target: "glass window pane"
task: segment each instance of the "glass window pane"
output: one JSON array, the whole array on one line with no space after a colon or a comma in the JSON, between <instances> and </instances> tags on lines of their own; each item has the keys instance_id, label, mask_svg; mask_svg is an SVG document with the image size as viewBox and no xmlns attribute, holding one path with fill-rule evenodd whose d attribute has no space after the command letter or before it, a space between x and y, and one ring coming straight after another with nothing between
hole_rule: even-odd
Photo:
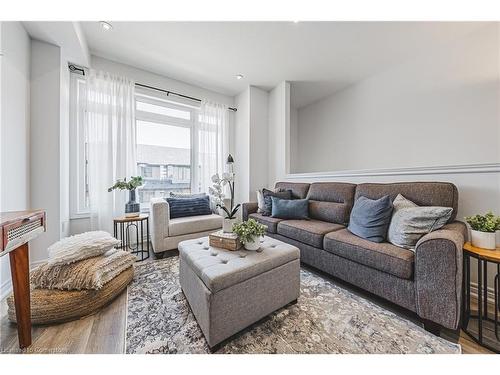
<instances>
[{"instance_id":1,"label":"glass window pane","mask_svg":"<svg viewBox=\"0 0 500 375\"><path fill-rule=\"evenodd\" d=\"M152 197L167 197L173 192L189 193L191 185L191 129L184 127L137 120L137 157L138 173L144 178L144 184L138 191L139 201L143 207L148 207Z\"/></svg>"},{"instance_id":2,"label":"glass window pane","mask_svg":"<svg viewBox=\"0 0 500 375\"><path fill-rule=\"evenodd\" d=\"M177 118L187 120L191 120L191 115L190 111L175 108L171 108L167 106L163 106L137 101L137 110L140 111L148 112Z\"/></svg>"}]
</instances>

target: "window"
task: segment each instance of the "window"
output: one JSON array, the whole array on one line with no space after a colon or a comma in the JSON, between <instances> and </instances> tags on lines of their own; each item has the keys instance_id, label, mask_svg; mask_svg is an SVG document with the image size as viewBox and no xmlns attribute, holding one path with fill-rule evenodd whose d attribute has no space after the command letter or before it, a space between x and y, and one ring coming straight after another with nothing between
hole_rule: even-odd
<instances>
[{"instance_id":1,"label":"window","mask_svg":"<svg viewBox=\"0 0 500 375\"><path fill-rule=\"evenodd\" d=\"M138 189L139 202L144 210L148 207L152 197L167 197L172 192L190 193L191 189L191 177L193 124L195 108L160 99L138 90L136 97L137 154L138 171L144 180L144 185Z\"/></svg>"},{"instance_id":2,"label":"window","mask_svg":"<svg viewBox=\"0 0 500 375\"><path fill-rule=\"evenodd\" d=\"M86 108L85 104L86 96L86 82L83 76L76 74L70 74L70 147L72 151L70 155L70 188L72 192L72 199L70 199L70 210L72 218L89 215L89 193L88 189L87 158L88 150L85 133L84 120Z\"/></svg>"},{"instance_id":3,"label":"window","mask_svg":"<svg viewBox=\"0 0 500 375\"><path fill-rule=\"evenodd\" d=\"M216 145L220 141L210 126L198 126L203 125L215 125L215 120L208 116L201 116L198 107L192 105L193 101L167 97L150 90L137 88L136 92L137 174L143 177L144 183L138 190L137 198L143 210L149 209L150 200L155 197L168 197L171 192L190 193L193 187L197 191L207 191L206 187L201 184L200 162L216 168L216 161L207 162L207 158L216 159L214 152L209 146ZM86 77L78 74L71 74L70 93L70 156L71 218L82 217L89 215L89 198L87 170L88 151L85 128L86 102ZM208 171L202 181L211 179ZM220 154L224 153L224 147L219 147Z\"/></svg>"}]
</instances>

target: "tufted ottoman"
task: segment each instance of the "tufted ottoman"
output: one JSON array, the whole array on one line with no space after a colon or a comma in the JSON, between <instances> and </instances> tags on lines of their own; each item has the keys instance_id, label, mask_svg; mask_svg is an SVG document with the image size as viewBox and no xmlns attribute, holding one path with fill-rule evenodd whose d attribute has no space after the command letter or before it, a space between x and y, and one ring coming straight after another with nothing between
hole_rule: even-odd
<instances>
[{"instance_id":1,"label":"tufted ottoman","mask_svg":"<svg viewBox=\"0 0 500 375\"><path fill-rule=\"evenodd\" d=\"M298 298L300 286L300 254L298 248L275 239L265 237L258 252L245 250L229 251L208 246L208 237L179 242L180 274L180 282L182 289L210 347L214 346L276 310Z\"/></svg>"}]
</instances>

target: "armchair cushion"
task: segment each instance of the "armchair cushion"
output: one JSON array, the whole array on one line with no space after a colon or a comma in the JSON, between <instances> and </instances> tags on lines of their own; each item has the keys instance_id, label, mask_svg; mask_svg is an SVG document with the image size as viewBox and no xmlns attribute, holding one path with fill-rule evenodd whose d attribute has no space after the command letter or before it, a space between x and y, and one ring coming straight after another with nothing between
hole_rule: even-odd
<instances>
[{"instance_id":1,"label":"armchair cushion","mask_svg":"<svg viewBox=\"0 0 500 375\"><path fill-rule=\"evenodd\" d=\"M203 232L211 230L215 230L221 228L223 219L221 215L209 214L207 215L202 215L170 219L168 227L169 236L176 236L194 233Z\"/></svg>"}]
</instances>

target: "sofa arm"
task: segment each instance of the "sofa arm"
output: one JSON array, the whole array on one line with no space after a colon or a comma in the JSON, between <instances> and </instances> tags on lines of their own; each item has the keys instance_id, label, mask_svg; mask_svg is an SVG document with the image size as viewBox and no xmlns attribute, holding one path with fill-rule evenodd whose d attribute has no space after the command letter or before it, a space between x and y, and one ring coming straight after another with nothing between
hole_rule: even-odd
<instances>
[{"instance_id":1,"label":"sofa arm","mask_svg":"<svg viewBox=\"0 0 500 375\"><path fill-rule=\"evenodd\" d=\"M253 213L256 213L258 209L258 205L257 202L248 202L242 204L242 220L244 221L248 220L248 216Z\"/></svg>"},{"instance_id":2,"label":"sofa arm","mask_svg":"<svg viewBox=\"0 0 500 375\"><path fill-rule=\"evenodd\" d=\"M150 216L152 221L152 235L151 233L153 249L155 252L159 252L163 251L162 249L164 240L169 234L168 230L169 220L169 204L165 199L161 198L151 198Z\"/></svg>"},{"instance_id":3,"label":"sofa arm","mask_svg":"<svg viewBox=\"0 0 500 375\"><path fill-rule=\"evenodd\" d=\"M464 223L456 221L424 236L418 242L415 249L415 282L416 310L419 316L448 328L455 329L459 326L461 309L463 266L463 247L467 234L467 230Z\"/></svg>"}]
</instances>

